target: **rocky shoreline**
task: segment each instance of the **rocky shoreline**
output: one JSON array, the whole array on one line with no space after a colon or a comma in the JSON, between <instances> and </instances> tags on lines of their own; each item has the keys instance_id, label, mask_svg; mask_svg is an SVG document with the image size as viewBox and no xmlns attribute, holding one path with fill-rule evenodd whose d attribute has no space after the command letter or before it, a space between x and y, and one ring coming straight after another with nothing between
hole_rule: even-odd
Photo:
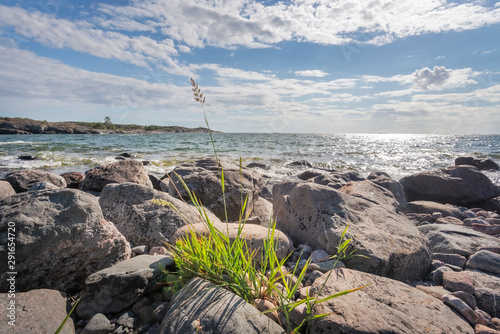
<instances>
[{"instance_id":1,"label":"rocky shoreline","mask_svg":"<svg viewBox=\"0 0 500 334\"><path fill-rule=\"evenodd\" d=\"M118 134L163 133L208 133L208 129L203 127L195 128L190 128L178 126L149 126L135 125L113 124L109 126L104 123L67 122L54 122L40 121L24 118L18 118L0 117L0 135L5 134L9 135L16 134Z\"/></svg>"},{"instance_id":2,"label":"rocky shoreline","mask_svg":"<svg viewBox=\"0 0 500 334\"><path fill-rule=\"evenodd\" d=\"M246 209L249 218L243 233L253 246L266 237L270 217L277 220L279 257L292 253L287 269L293 269L296 260L313 257L296 300L319 293L329 271L334 270L320 295L327 295L369 284L361 290L317 305L315 314L332 313L327 317L309 322L308 333L500 333L500 190L480 170L499 169L494 161L459 157L453 166L408 176L398 181L381 171L364 177L354 172L319 171L302 161L295 164L305 170L295 180L282 182L266 177L266 165L252 164L244 168L223 159L229 222L237 221L241 207L241 194L249 197ZM230 292L198 278L193 279L175 295L163 289L161 268L175 270L175 263L163 245L174 241L185 230L186 218L193 224L202 224L199 215L182 199L187 197L167 175L159 179L146 173L140 160L126 159L81 173L57 174L35 170L12 172L0 181L0 253L5 260L13 250L9 243L15 241L15 279L10 281L8 261L0 263L0 302L2 310L7 310L15 293L15 327L9 326L9 317L1 317L0 333L54 332L80 295L81 301L61 333L235 333L284 333L278 313L260 314L266 301L249 304ZM179 165L174 169L207 208L214 223L226 226L217 165L213 159L203 159ZM327 257L335 253L342 233L348 225L347 234L358 255L333 268L334 262ZM297 308L291 321L298 322L305 316L303 308ZM178 209L156 204L155 198L171 203ZM16 233L13 239L9 234L13 227Z\"/></svg>"}]
</instances>

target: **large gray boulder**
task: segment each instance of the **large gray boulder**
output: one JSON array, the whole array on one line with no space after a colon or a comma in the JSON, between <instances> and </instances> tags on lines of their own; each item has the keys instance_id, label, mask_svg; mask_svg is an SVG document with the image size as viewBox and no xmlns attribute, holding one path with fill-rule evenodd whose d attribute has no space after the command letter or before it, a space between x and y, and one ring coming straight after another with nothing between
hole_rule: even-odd
<instances>
[{"instance_id":1,"label":"large gray boulder","mask_svg":"<svg viewBox=\"0 0 500 334\"><path fill-rule=\"evenodd\" d=\"M65 188L67 185L63 177L53 173L47 171L33 170L26 170L22 171L19 171L7 174L4 178L7 182L9 182L14 189L17 193L29 191L27 190L36 183L41 182L46 182L51 183L55 186Z\"/></svg>"},{"instance_id":2,"label":"large gray boulder","mask_svg":"<svg viewBox=\"0 0 500 334\"><path fill-rule=\"evenodd\" d=\"M403 186L407 195L408 201L414 201L425 200L448 204L466 205L481 202L500 195L500 188L494 185L488 177L482 173L477 168L470 166L454 166L437 170L420 173L402 178L400 182Z\"/></svg>"},{"instance_id":3,"label":"large gray boulder","mask_svg":"<svg viewBox=\"0 0 500 334\"><path fill-rule=\"evenodd\" d=\"M314 249L324 249L331 254L336 254L341 235L348 225L346 238L354 238L352 245L357 249L356 254L365 256L354 257L345 263L348 267L400 280L411 280L423 277L427 273L431 260L431 254L428 241L405 216L396 212L393 205L376 203L385 203L382 199L374 200L372 193L365 198L351 196L333 188L308 182L285 182L276 185L273 189L274 196L273 202L278 228L290 237L296 245L307 244Z\"/></svg>"},{"instance_id":4,"label":"large gray boulder","mask_svg":"<svg viewBox=\"0 0 500 334\"><path fill-rule=\"evenodd\" d=\"M148 245L149 247L160 246L165 242L174 244L173 236L177 229L189 223L202 223L201 217L194 207L161 191L157 191L149 187L132 183L124 183L120 184L109 184L103 190L99 199L103 214L106 219L113 222L119 231L134 245ZM215 223L221 221L209 212L209 216ZM153 200L162 200L163 204L154 203Z\"/></svg>"},{"instance_id":5,"label":"large gray boulder","mask_svg":"<svg viewBox=\"0 0 500 334\"><path fill-rule=\"evenodd\" d=\"M338 189L339 191L354 197L360 198L368 201L377 205L381 205L389 207L392 207L393 211L399 209L400 203L397 201L392 192L373 182L368 180L361 180L363 181L350 182Z\"/></svg>"},{"instance_id":6,"label":"large gray boulder","mask_svg":"<svg viewBox=\"0 0 500 334\"><path fill-rule=\"evenodd\" d=\"M0 257L7 259L10 228L15 228L16 287L20 292L40 288L46 288L64 291L81 288L86 277L94 271L110 266L115 263L130 258L131 250L128 242L113 224L104 219L97 200L94 196L78 190L66 189L55 191L36 191L17 194L0 200ZM0 292L8 291L7 276L7 261L0 261Z\"/></svg>"},{"instance_id":7,"label":"large gray boulder","mask_svg":"<svg viewBox=\"0 0 500 334\"><path fill-rule=\"evenodd\" d=\"M67 314L67 302L66 295L57 290L41 289L21 293L19 292L15 293L15 297L9 297L9 293L0 294L0 307L4 313L0 319L0 333L22 334L31 333L54 333L62 323ZM75 330L73 321L70 317L60 332L62 334L74 334ZM12 313L12 305L14 305L14 310ZM16 304L11 304L12 300ZM15 323L15 326L10 325Z\"/></svg>"},{"instance_id":8,"label":"large gray boulder","mask_svg":"<svg viewBox=\"0 0 500 334\"><path fill-rule=\"evenodd\" d=\"M406 197L403 186L399 182L395 180L386 173L379 171L378 172L374 172L368 175L367 179L386 189L390 191L398 202L399 203L398 210L403 210L406 206L407 202Z\"/></svg>"},{"instance_id":9,"label":"large gray boulder","mask_svg":"<svg viewBox=\"0 0 500 334\"><path fill-rule=\"evenodd\" d=\"M269 238L269 228L252 224L245 224L239 236L241 239L245 240L251 251L256 250L263 250L264 241ZM289 255L293 248L293 241L284 233L276 229L274 236L274 243L276 247L276 254L280 260ZM238 223L213 223L214 227L229 238L230 241L234 241L238 237L239 225ZM185 237L192 230L204 235L208 235L208 230L206 224L202 223L182 227L174 234L174 239ZM256 262L260 264L261 252L258 252L255 258Z\"/></svg>"},{"instance_id":10,"label":"large gray boulder","mask_svg":"<svg viewBox=\"0 0 500 334\"><path fill-rule=\"evenodd\" d=\"M500 239L488 235L474 230L468 227L451 224L430 224L428 225L419 226L418 229L429 239L433 253L457 254L468 257L476 252L482 247L500 247Z\"/></svg>"},{"instance_id":11,"label":"large gray boulder","mask_svg":"<svg viewBox=\"0 0 500 334\"><path fill-rule=\"evenodd\" d=\"M174 296L169 309L161 324L158 334L198 333L203 334L222 334L249 333L262 334L285 333L284 329L267 316L261 313L253 306L235 294L200 278L194 278ZM198 329L192 326L194 322L199 325Z\"/></svg>"},{"instance_id":12,"label":"large gray boulder","mask_svg":"<svg viewBox=\"0 0 500 334\"><path fill-rule=\"evenodd\" d=\"M85 177L80 184L80 189L86 191L101 192L104 187L108 184L130 182L135 183L153 188L151 181L147 173L144 169L142 162L137 160L124 160L102 166L96 167L85 172Z\"/></svg>"},{"instance_id":13,"label":"large gray boulder","mask_svg":"<svg viewBox=\"0 0 500 334\"><path fill-rule=\"evenodd\" d=\"M221 177L220 170L215 159L203 159L184 163L175 168L170 174L172 182L169 185L169 192L171 196L179 197L179 191L184 200L190 201L189 196L175 174L176 173L181 177L191 191L193 191L202 204L212 210L216 216L222 220L226 219L225 214L221 183ZM241 213L242 205L242 200L248 197L247 207L243 215L246 216L247 212L254 206L258 198L262 188L262 178L260 174L254 170L244 167L240 168L240 166L230 161L224 160L220 160L220 165L223 169L224 173L225 193L227 213L227 219L230 221L238 221Z\"/></svg>"},{"instance_id":14,"label":"large gray boulder","mask_svg":"<svg viewBox=\"0 0 500 334\"><path fill-rule=\"evenodd\" d=\"M500 254L495 253L487 250L480 250L471 256L468 261L466 267L469 269L475 269L494 274L500 275Z\"/></svg>"},{"instance_id":15,"label":"large gray boulder","mask_svg":"<svg viewBox=\"0 0 500 334\"><path fill-rule=\"evenodd\" d=\"M330 314L326 317L309 322L309 333L360 333L367 334L390 333L427 334L429 333L442 334L454 333L473 334L474 330L466 321L455 313L440 300L420 290L394 280L362 272L341 268L333 271L322 292L321 296L325 297L336 293L370 284L362 289L346 295L315 305L314 314ZM318 293L329 274L325 274L315 281L311 289L311 294Z\"/></svg>"},{"instance_id":16,"label":"large gray boulder","mask_svg":"<svg viewBox=\"0 0 500 334\"><path fill-rule=\"evenodd\" d=\"M131 306L143 296L162 287L160 283L163 277L162 267L168 270L173 270L175 265L173 258L169 256L157 255L140 255L125 261L118 263L113 266L94 273L86 279L82 298L77 307L76 311L79 318L85 319L89 319L98 313L109 314L117 314Z\"/></svg>"}]
</instances>

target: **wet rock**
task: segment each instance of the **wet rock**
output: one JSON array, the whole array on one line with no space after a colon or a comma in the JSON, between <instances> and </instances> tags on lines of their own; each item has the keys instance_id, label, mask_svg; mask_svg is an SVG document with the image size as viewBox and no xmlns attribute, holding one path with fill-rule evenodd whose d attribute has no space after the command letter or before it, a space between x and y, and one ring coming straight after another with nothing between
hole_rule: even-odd
<instances>
[{"instance_id":1,"label":"wet rock","mask_svg":"<svg viewBox=\"0 0 500 334\"><path fill-rule=\"evenodd\" d=\"M16 270L18 274L15 287L22 292L38 288L47 288L65 291L81 288L85 280L92 272L129 258L131 253L129 244L113 224L104 219L96 197L78 190L64 189L56 191L36 191L17 194L0 200L0 256L7 259L7 229L9 225L15 225L16 233ZM6 291L7 260L0 263L1 291Z\"/></svg>"},{"instance_id":2,"label":"wet rock","mask_svg":"<svg viewBox=\"0 0 500 334\"><path fill-rule=\"evenodd\" d=\"M420 278L426 275L431 261L431 255L427 239L423 237L414 225L404 216L397 213L392 205L383 205L374 203L373 199L365 199L352 196L329 187L309 182L286 182L275 185L273 190L274 194L273 204L277 221L277 228L291 237L295 244L307 244L316 249L324 249L330 254L336 254L340 238L347 226L346 238L355 238L353 245L357 248L356 253L367 257L353 257L345 263L348 267L385 276L403 280Z\"/></svg>"},{"instance_id":3,"label":"wet rock","mask_svg":"<svg viewBox=\"0 0 500 334\"><path fill-rule=\"evenodd\" d=\"M34 160L38 160L38 157L37 157L33 155L22 155L17 157L19 158L17 159L22 160L29 160L27 161Z\"/></svg>"},{"instance_id":4,"label":"wet rock","mask_svg":"<svg viewBox=\"0 0 500 334\"><path fill-rule=\"evenodd\" d=\"M190 200L189 196L174 173L178 174L203 205L209 208L220 220L225 220L225 216L224 202L222 194L220 169L214 159L202 159L200 160L184 163L175 168L170 174L171 180L169 187L169 194L174 197L179 197L177 189L186 201ZM227 216L228 221L238 221L241 213L242 205L242 197L247 199L247 206L246 210L243 214L244 217L251 208L255 206L262 188L262 177L257 171L243 167L240 171L240 166L232 162L225 160L221 160L220 163L224 171L225 193Z\"/></svg>"},{"instance_id":5,"label":"wet rock","mask_svg":"<svg viewBox=\"0 0 500 334\"><path fill-rule=\"evenodd\" d=\"M148 175L144 169L143 165L140 161L132 160L125 160L102 166L97 167L87 171L85 174L85 179L81 182L80 187L81 190L88 191L101 192L106 185L116 183L130 182L146 186L151 188L153 187Z\"/></svg>"},{"instance_id":6,"label":"wet rock","mask_svg":"<svg viewBox=\"0 0 500 334\"><path fill-rule=\"evenodd\" d=\"M167 313L160 326L158 334L193 333L198 326L200 333L217 333L221 334L238 333L258 334L259 333L285 333L283 328L266 316L262 314L253 306L247 303L239 297L221 287L212 284L199 278L194 278L176 294Z\"/></svg>"},{"instance_id":7,"label":"wet rock","mask_svg":"<svg viewBox=\"0 0 500 334\"><path fill-rule=\"evenodd\" d=\"M45 171L33 170L26 170L24 171L19 171L7 174L4 178L7 182L9 182L14 189L18 193L25 192L33 185L38 182L46 182L51 183L55 186L65 188L66 184L65 180L60 176L50 172Z\"/></svg>"},{"instance_id":8,"label":"wet rock","mask_svg":"<svg viewBox=\"0 0 500 334\"><path fill-rule=\"evenodd\" d=\"M202 223L201 217L195 209L184 202L165 193L157 191L149 187L132 183L124 183L120 184L109 184L103 190L99 199L99 203L102 209L104 217L108 220L112 221L120 232L134 245L147 245L151 247L162 245L165 242L170 243L174 243L173 235L177 229L189 223ZM208 213L213 222L218 222L218 219Z\"/></svg>"},{"instance_id":9,"label":"wet rock","mask_svg":"<svg viewBox=\"0 0 500 334\"><path fill-rule=\"evenodd\" d=\"M18 292L15 295L15 299L9 297L7 293L0 295L0 304L3 314L0 318L0 333L54 333L67 315L67 304L66 295L56 290L40 289L35 289L24 293ZM65 324L60 334L75 334L75 329L71 317ZM8 316L13 313L8 309L11 305L11 301L15 301L15 305L14 318ZM7 323L14 320L15 328Z\"/></svg>"},{"instance_id":10,"label":"wet rock","mask_svg":"<svg viewBox=\"0 0 500 334\"><path fill-rule=\"evenodd\" d=\"M500 196L500 188L494 185L488 177L480 172L477 168L466 166L455 166L432 171L424 172L402 178L399 182L403 185L409 201L428 200L444 203L463 205L480 202L499 196Z\"/></svg>"},{"instance_id":11,"label":"wet rock","mask_svg":"<svg viewBox=\"0 0 500 334\"><path fill-rule=\"evenodd\" d=\"M298 168L311 168L313 167L308 161L304 160L297 160L299 161L294 161L286 164L285 167L289 167L289 168L293 167Z\"/></svg>"},{"instance_id":12,"label":"wet rock","mask_svg":"<svg viewBox=\"0 0 500 334\"><path fill-rule=\"evenodd\" d=\"M470 325L439 300L417 289L400 282L386 278L348 269L338 269L333 272L323 289L322 296L326 296L343 291L370 284L362 289L341 297L315 305L314 314L329 314L328 316L311 322L308 327L310 333L411 333L415 334L434 333L474 333ZM325 274L313 284L312 291L318 291L323 284L328 274Z\"/></svg>"},{"instance_id":13,"label":"wet rock","mask_svg":"<svg viewBox=\"0 0 500 334\"><path fill-rule=\"evenodd\" d=\"M418 228L430 241L433 252L451 254L458 254L467 257L474 253L482 247L499 247L500 243L499 239L471 229L463 226L448 224L432 224L428 225L420 226Z\"/></svg>"},{"instance_id":14,"label":"wet rock","mask_svg":"<svg viewBox=\"0 0 500 334\"><path fill-rule=\"evenodd\" d=\"M250 168L259 168L264 170L268 170L272 168L268 165L264 163L259 163L253 162L251 163L250 163L245 167Z\"/></svg>"},{"instance_id":15,"label":"wet rock","mask_svg":"<svg viewBox=\"0 0 500 334\"><path fill-rule=\"evenodd\" d=\"M322 173L316 171L308 170L307 170L296 176L300 179L305 181L306 180L313 179L311 178L317 177L323 175Z\"/></svg>"},{"instance_id":16,"label":"wet rock","mask_svg":"<svg viewBox=\"0 0 500 334\"><path fill-rule=\"evenodd\" d=\"M489 272L495 274L500 275L500 255L486 250L482 250L477 252L470 257L467 263L466 267L469 269L475 269L480 270L484 272Z\"/></svg>"},{"instance_id":17,"label":"wet rock","mask_svg":"<svg viewBox=\"0 0 500 334\"><path fill-rule=\"evenodd\" d=\"M164 275L159 267L163 266L167 269L173 269L174 265L174 261L170 256L152 255L141 255L119 263L111 267L99 271L89 276L85 282L85 286L82 299L78 305L76 310L78 318L88 319L98 313L107 313L116 314L128 308L146 294L162 288L158 283Z\"/></svg>"}]
</instances>

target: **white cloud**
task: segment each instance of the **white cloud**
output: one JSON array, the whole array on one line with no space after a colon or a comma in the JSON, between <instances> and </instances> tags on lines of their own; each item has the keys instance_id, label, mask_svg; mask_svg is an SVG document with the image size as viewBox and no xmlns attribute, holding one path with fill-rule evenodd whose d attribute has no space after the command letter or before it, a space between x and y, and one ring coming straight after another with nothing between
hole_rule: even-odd
<instances>
[{"instance_id":1,"label":"white cloud","mask_svg":"<svg viewBox=\"0 0 500 334\"><path fill-rule=\"evenodd\" d=\"M159 83L152 83L136 79L101 73L95 73L69 66L55 60L38 56L31 52L23 50L8 48L0 45L0 62L4 66L0 66L0 97L17 97L25 99L43 99L47 105L55 101L105 105L109 107L116 107L135 108L139 106L146 108L152 107L169 108L176 108L190 98L190 92L186 89L172 85Z\"/></svg>"},{"instance_id":2,"label":"white cloud","mask_svg":"<svg viewBox=\"0 0 500 334\"><path fill-rule=\"evenodd\" d=\"M412 93L413 92L432 90L437 91L459 87L463 87L468 85L477 84L477 81L471 78L478 76L481 72L474 72L471 68L455 69L448 69L443 66L435 66L432 70L427 67L419 69L408 75L398 75L387 77L365 75L360 78L365 82L375 83L392 82L396 82L402 85L410 85L410 89L383 92L378 94L382 96L400 96Z\"/></svg>"},{"instance_id":3,"label":"white cloud","mask_svg":"<svg viewBox=\"0 0 500 334\"><path fill-rule=\"evenodd\" d=\"M352 43L365 43L379 45L390 43L396 39L423 34L475 29L500 22L500 7L493 8L483 5L479 2L469 3L449 3L445 1L425 0L416 2L412 0L391 1L387 0L378 0L367 3L352 0L342 1L317 1L301 0L271 4L249 0L230 1L226 0L171 0L163 2L150 1L135 1L127 6L100 5L100 10L110 17L103 21L109 26L122 26L123 17L141 22L148 19L151 26L173 39L184 43L192 47L203 47L207 45L230 48L234 46L255 47L264 47L281 42L291 40L333 45Z\"/></svg>"},{"instance_id":4,"label":"white cloud","mask_svg":"<svg viewBox=\"0 0 500 334\"><path fill-rule=\"evenodd\" d=\"M297 71L296 70L295 75L299 76L312 77L316 77L320 78L328 75L330 74L320 70L305 70L303 71Z\"/></svg>"}]
</instances>

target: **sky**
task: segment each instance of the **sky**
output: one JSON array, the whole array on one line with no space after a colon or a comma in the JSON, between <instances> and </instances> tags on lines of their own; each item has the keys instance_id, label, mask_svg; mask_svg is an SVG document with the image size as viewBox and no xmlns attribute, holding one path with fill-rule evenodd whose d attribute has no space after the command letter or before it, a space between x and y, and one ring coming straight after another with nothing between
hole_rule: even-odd
<instances>
[{"instance_id":1,"label":"sky","mask_svg":"<svg viewBox=\"0 0 500 334\"><path fill-rule=\"evenodd\" d=\"M39 120L104 122L105 117L118 124L205 126L201 105L193 99L190 78L196 80L206 100L204 106L211 128L225 132L350 133L500 134L500 2L485 0L476 1L416 0L303 0L281 1L229 0L152 0L130 1L52 0L0 0L0 117L26 117Z\"/></svg>"}]
</instances>

